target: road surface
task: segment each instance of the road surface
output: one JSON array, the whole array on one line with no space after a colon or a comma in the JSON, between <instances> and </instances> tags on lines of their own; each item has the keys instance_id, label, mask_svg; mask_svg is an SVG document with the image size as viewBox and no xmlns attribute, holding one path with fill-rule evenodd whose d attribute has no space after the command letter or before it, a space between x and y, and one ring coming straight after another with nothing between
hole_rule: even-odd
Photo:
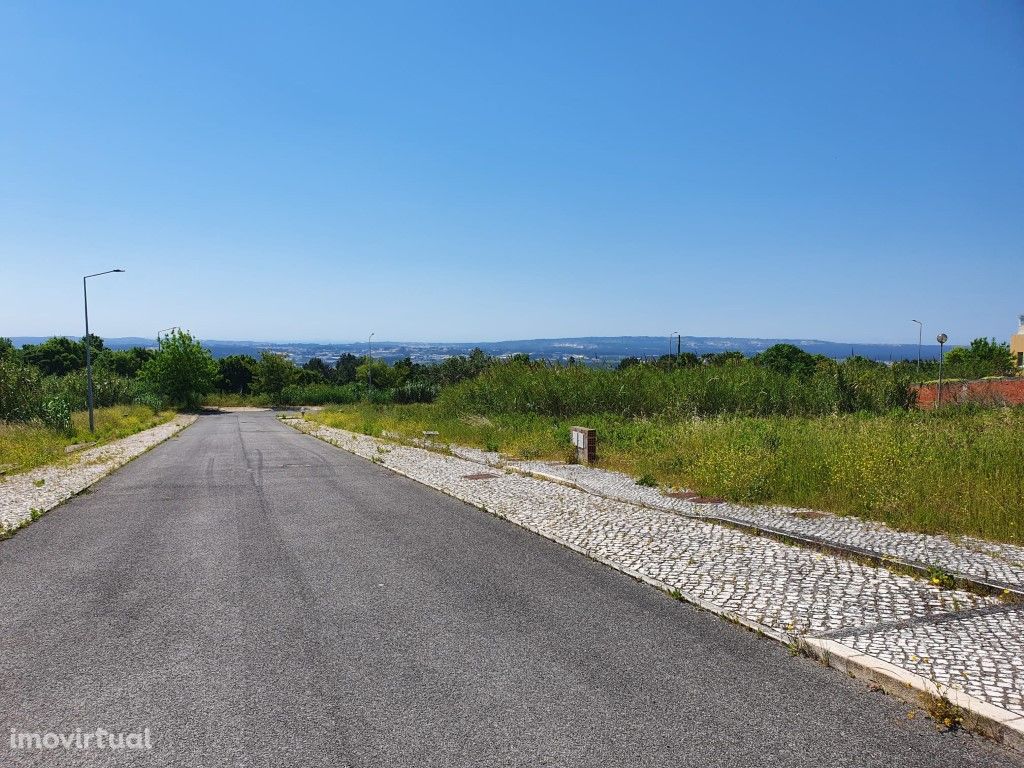
<instances>
[{"instance_id":1,"label":"road surface","mask_svg":"<svg viewBox=\"0 0 1024 768\"><path fill-rule=\"evenodd\" d=\"M151 750L19 749L0 743L0 765L271 766L857 766L997 766L1023 762L977 736L939 733L925 717L908 718L909 707L756 636L554 544L282 425L269 411L204 415L197 423L1 544L0 550L0 733L149 732Z\"/></svg>"}]
</instances>

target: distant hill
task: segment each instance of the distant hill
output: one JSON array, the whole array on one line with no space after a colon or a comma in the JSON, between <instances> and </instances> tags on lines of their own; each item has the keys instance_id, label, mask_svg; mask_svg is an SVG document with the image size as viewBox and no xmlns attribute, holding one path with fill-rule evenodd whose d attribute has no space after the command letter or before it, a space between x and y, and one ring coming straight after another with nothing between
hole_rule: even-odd
<instances>
[{"instance_id":1,"label":"distant hill","mask_svg":"<svg viewBox=\"0 0 1024 768\"><path fill-rule=\"evenodd\" d=\"M506 356L523 353L535 359L564 360L571 358L593 365L611 365L626 357L654 357L669 353L669 337L626 336L622 337L588 337L457 343L373 341L373 356L391 362L408 356L417 363L435 362L454 355L464 355L477 347L494 356ZM917 344L879 344L847 343L802 339L767 339L732 337L703 337L683 336L681 350L698 354L736 350L750 356L778 343L791 343L811 353L841 359L855 354L883 362L917 358ZM367 342L342 342L334 343L203 340L204 345L218 358L233 354L257 355L263 350L285 353L300 365L314 356L331 363L344 353L366 355ZM156 347L155 338L125 337L105 339L106 346L116 350L135 346ZM15 346L41 343L46 337L12 337ZM925 359L938 359L938 345L923 346L922 355ZM673 340L670 351L675 352L677 343Z\"/></svg>"}]
</instances>

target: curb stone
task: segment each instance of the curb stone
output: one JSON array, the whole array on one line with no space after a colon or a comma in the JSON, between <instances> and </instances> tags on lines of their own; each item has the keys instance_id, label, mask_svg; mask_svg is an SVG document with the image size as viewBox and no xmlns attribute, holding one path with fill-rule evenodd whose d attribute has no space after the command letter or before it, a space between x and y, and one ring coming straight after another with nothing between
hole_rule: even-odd
<instances>
[{"instance_id":1,"label":"curb stone","mask_svg":"<svg viewBox=\"0 0 1024 768\"><path fill-rule=\"evenodd\" d=\"M1024 753L1024 717L981 700L964 692L942 686L927 678L829 639L804 637L797 642L802 652L828 666L861 681L876 685L888 694L927 710L930 704L943 700L960 709L968 716L964 726L1018 752Z\"/></svg>"}]
</instances>

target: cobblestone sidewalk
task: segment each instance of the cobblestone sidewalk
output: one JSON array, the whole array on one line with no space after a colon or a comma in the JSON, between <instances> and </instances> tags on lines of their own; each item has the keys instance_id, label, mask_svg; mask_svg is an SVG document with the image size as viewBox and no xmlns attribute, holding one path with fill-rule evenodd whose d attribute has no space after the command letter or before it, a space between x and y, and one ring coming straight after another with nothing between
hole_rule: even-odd
<instances>
[{"instance_id":1,"label":"cobblestone sidewalk","mask_svg":"<svg viewBox=\"0 0 1024 768\"><path fill-rule=\"evenodd\" d=\"M46 512L152 447L175 434L197 418L193 415L181 415L168 422L109 443L82 451L65 463L43 466L4 478L0 484L0 528L16 528L32 518L32 511Z\"/></svg>"},{"instance_id":2,"label":"cobblestone sidewalk","mask_svg":"<svg viewBox=\"0 0 1024 768\"><path fill-rule=\"evenodd\" d=\"M559 542L596 559L785 642L799 642L821 638L861 658L879 659L932 683L933 687L960 703L981 702L988 715L1024 729L1024 607L966 591L942 589L924 580L850 559L784 543L705 520L689 509L679 510L641 497L631 502L617 497L628 494L622 480L598 479L599 492L588 492L578 473L545 465L543 472L572 480L576 488L505 469L496 455L460 448L457 456L395 443L295 419L285 420L294 427ZM517 463L515 470L529 469L531 464Z\"/></svg>"},{"instance_id":3,"label":"cobblestone sidewalk","mask_svg":"<svg viewBox=\"0 0 1024 768\"><path fill-rule=\"evenodd\" d=\"M495 453L457 446L451 449L455 455L495 467L510 468L540 476L550 476L589 492L619 500L698 518L736 523L787 536L797 537L923 568L935 568L947 573L999 587L1024 591L1024 547L986 541L966 536L955 538L895 530L881 523L848 516L838 516L814 510L764 505L746 506L726 502L707 504L666 496L659 489L637 485L634 478L619 472L558 462L510 461Z\"/></svg>"}]
</instances>

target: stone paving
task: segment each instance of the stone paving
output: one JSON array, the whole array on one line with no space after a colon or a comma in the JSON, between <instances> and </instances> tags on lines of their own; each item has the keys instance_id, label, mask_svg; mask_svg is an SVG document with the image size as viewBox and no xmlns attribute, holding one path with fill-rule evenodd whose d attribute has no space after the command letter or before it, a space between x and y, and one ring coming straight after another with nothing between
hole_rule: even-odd
<instances>
[{"instance_id":1,"label":"stone paving","mask_svg":"<svg viewBox=\"0 0 1024 768\"><path fill-rule=\"evenodd\" d=\"M803 537L846 548L853 548L871 554L1004 586L1024 590L1024 547L987 541L967 536L955 538L895 530L882 523L849 516L841 516L808 509L762 505L747 506L729 503L700 504L667 496L659 489L637 485L635 479L623 473L592 467L554 462L509 460L498 453L462 446L451 446L451 454L497 468L510 468L538 475L549 475L593 493L629 503L639 504L692 517L739 523L787 535Z\"/></svg>"},{"instance_id":2,"label":"stone paving","mask_svg":"<svg viewBox=\"0 0 1024 768\"><path fill-rule=\"evenodd\" d=\"M181 415L168 422L115 441L81 451L73 455L65 462L43 466L17 474L5 476L0 481L0 528L13 529L31 519L33 510L46 511L56 506L147 450L173 435L195 420L197 416Z\"/></svg>"},{"instance_id":3,"label":"stone paving","mask_svg":"<svg viewBox=\"0 0 1024 768\"><path fill-rule=\"evenodd\" d=\"M910 621L898 626L870 628L856 632L832 634L831 639L937 682L994 704L1012 712L1024 715L1024 609L1018 605L1007 605L969 615L952 614L921 623Z\"/></svg>"},{"instance_id":4,"label":"stone paving","mask_svg":"<svg viewBox=\"0 0 1024 768\"><path fill-rule=\"evenodd\" d=\"M495 465L514 467L522 471L553 475L589 491L623 501L641 504L694 517L732 521L786 534L814 539L844 547L854 548L877 555L1016 588L1024 589L1024 547L983 541L969 537L960 537L955 540L945 536L898 531L880 523L849 516L839 516L812 510L773 506L747 506L729 503L701 504L665 496L659 489L640 486L629 475L590 467L542 462L511 461L495 464L495 455L479 452L479 460Z\"/></svg>"},{"instance_id":5,"label":"stone paving","mask_svg":"<svg viewBox=\"0 0 1024 768\"><path fill-rule=\"evenodd\" d=\"M792 545L658 507L627 502L508 470L496 455L457 447L450 454L390 442L291 418L286 422L308 433L566 545L624 571L680 593L686 599L756 627L782 640L822 636L919 673L941 686L958 686L987 703L1020 712L1024 677L1020 672L1022 609L993 597L936 587L924 580L811 549ZM910 647L919 659L927 658L923 665L910 659Z\"/></svg>"}]
</instances>

